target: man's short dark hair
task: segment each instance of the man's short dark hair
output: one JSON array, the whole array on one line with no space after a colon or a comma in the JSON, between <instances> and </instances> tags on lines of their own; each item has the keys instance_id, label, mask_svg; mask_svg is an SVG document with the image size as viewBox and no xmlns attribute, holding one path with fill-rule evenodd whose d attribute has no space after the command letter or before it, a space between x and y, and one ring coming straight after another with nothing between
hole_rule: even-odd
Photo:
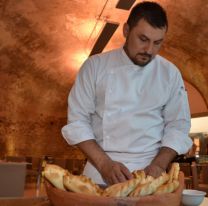
<instances>
[{"instance_id":1,"label":"man's short dark hair","mask_svg":"<svg viewBox=\"0 0 208 206\"><path fill-rule=\"evenodd\" d=\"M135 26L136 26L139 21L139 20L143 19L149 23L152 27L157 28L164 28L164 27L168 28L168 23L167 16L165 11L158 3L154 2L145 1L145 2L138 3L136 6L135 5L131 11L131 12L127 21L127 23L131 29Z\"/></svg>"}]
</instances>

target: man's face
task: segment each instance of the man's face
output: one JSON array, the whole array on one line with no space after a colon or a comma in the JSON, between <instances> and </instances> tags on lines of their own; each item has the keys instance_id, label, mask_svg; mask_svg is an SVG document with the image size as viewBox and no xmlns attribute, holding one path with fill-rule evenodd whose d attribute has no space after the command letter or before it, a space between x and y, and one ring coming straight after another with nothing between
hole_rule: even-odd
<instances>
[{"instance_id":1,"label":"man's face","mask_svg":"<svg viewBox=\"0 0 208 206\"><path fill-rule=\"evenodd\" d=\"M130 30L128 25L126 23L124 26L124 36L126 37L126 41L124 47L124 48L126 52L129 57L136 65L143 66L147 65L155 56L158 53L164 39L166 31L166 28L155 28L151 26L148 22L143 19L141 19L137 24L137 25Z\"/></svg>"}]
</instances>

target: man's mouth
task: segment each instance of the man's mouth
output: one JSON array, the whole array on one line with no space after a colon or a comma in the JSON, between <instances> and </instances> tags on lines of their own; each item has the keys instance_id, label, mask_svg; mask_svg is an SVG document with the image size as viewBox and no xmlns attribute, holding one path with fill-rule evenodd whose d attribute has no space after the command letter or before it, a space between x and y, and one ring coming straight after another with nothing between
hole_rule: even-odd
<instances>
[{"instance_id":1,"label":"man's mouth","mask_svg":"<svg viewBox=\"0 0 208 206\"><path fill-rule=\"evenodd\" d=\"M146 58L150 59L152 56L153 55L147 54L142 54L144 53L140 54L142 53L138 54L139 55L144 59L148 59Z\"/></svg>"}]
</instances>

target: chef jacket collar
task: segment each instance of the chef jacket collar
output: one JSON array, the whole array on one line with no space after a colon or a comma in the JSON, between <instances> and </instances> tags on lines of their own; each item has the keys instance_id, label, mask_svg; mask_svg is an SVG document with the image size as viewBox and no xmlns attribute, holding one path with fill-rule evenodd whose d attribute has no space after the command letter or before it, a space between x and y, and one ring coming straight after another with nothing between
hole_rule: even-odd
<instances>
[{"instance_id":1,"label":"chef jacket collar","mask_svg":"<svg viewBox=\"0 0 208 206\"><path fill-rule=\"evenodd\" d=\"M131 67L128 67L137 71L142 71L151 64L151 62L149 63L145 66L144 67L134 64L132 61L127 55L124 49L123 50L123 46L121 49L121 53L123 58L121 59L123 60L125 65L128 66L128 65Z\"/></svg>"}]
</instances>

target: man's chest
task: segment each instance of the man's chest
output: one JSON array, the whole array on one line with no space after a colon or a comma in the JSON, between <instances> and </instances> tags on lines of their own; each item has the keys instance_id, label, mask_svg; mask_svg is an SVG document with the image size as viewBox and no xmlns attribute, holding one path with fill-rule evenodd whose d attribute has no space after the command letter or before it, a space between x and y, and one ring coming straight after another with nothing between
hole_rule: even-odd
<instances>
[{"instance_id":1,"label":"man's chest","mask_svg":"<svg viewBox=\"0 0 208 206\"><path fill-rule=\"evenodd\" d=\"M127 109L133 109L137 108L143 110L150 108L155 108L163 106L167 101L169 97L170 89L169 83L158 74L156 75L153 73L137 71L129 71L124 69L117 71L109 72L105 75L100 80L96 85L96 107L105 110L118 110L122 108Z\"/></svg>"}]
</instances>

